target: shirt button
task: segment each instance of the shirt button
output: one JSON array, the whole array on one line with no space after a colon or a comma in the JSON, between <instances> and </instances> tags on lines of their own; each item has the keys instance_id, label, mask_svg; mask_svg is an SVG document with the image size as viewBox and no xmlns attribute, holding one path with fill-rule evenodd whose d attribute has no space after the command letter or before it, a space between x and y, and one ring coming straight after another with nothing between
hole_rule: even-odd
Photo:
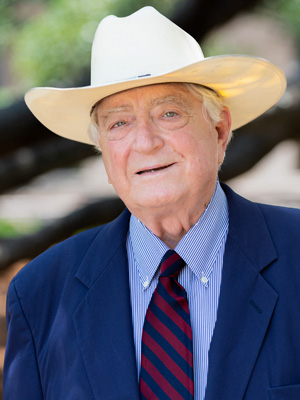
<instances>
[{"instance_id":1,"label":"shirt button","mask_svg":"<svg viewBox=\"0 0 300 400\"><path fill-rule=\"evenodd\" d=\"M144 288L147 288L149 285L149 281L147 278L146 280L143 284Z\"/></svg>"},{"instance_id":2,"label":"shirt button","mask_svg":"<svg viewBox=\"0 0 300 400\"><path fill-rule=\"evenodd\" d=\"M201 281L203 284L207 284L208 280L204 275L201 279Z\"/></svg>"}]
</instances>

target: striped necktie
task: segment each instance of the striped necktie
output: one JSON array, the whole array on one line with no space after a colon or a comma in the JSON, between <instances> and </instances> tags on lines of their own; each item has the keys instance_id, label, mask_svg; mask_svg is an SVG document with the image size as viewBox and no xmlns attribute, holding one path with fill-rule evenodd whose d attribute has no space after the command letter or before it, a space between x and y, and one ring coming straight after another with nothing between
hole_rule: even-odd
<instances>
[{"instance_id":1,"label":"striped necktie","mask_svg":"<svg viewBox=\"0 0 300 400\"><path fill-rule=\"evenodd\" d=\"M194 396L193 369L192 338L191 324L186 291L178 282L178 276L185 263L175 251L168 250L161 261L161 270L158 283L147 310L143 329L142 340L141 370L140 379L140 391L142 400L192 400Z\"/></svg>"}]
</instances>

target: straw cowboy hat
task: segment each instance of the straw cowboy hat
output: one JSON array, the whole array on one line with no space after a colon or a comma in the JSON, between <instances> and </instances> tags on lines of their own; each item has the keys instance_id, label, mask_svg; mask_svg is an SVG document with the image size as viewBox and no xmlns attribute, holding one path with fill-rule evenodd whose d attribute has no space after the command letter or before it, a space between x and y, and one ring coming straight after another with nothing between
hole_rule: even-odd
<instances>
[{"instance_id":1,"label":"straw cowboy hat","mask_svg":"<svg viewBox=\"0 0 300 400\"><path fill-rule=\"evenodd\" d=\"M286 79L282 71L270 62L260 58L237 55L224 55L205 58L199 45L192 37L153 8L145 7L127 17L121 18L111 15L101 21L96 32L92 48L91 73L91 86L64 89L44 87L32 89L26 93L25 100L32 113L50 130L63 137L81 142L92 144L88 132L91 121L90 114L93 104L105 97L129 89L152 84L176 82L184 82L200 84L209 87L220 94L232 114L232 130L244 125L270 109L282 96L286 87Z\"/></svg>"}]
</instances>

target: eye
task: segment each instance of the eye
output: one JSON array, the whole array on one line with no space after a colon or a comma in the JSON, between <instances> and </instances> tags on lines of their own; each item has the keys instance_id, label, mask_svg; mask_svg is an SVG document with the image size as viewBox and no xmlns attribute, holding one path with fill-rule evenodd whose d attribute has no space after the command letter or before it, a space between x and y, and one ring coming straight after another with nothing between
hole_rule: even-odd
<instances>
[{"instance_id":1,"label":"eye","mask_svg":"<svg viewBox=\"0 0 300 400\"><path fill-rule=\"evenodd\" d=\"M162 116L169 118L175 117L179 114L174 111L168 111Z\"/></svg>"},{"instance_id":2,"label":"eye","mask_svg":"<svg viewBox=\"0 0 300 400\"><path fill-rule=\"evenodd\" d=\"M126 123L126 121L119 121L115 123L109 128L111 129L118 128L125 125Z\"/></svg>"}]
</instances>

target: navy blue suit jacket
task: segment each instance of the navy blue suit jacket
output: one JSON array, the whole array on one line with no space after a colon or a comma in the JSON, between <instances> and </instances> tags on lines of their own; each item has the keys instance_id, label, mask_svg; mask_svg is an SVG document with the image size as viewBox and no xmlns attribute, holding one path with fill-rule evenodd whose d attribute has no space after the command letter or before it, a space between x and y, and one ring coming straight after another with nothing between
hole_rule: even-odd
<instances>
[{"instance_id":1,"label":"navy blue suit jacket","mask_svg":"<svg viewBox=\"0 0 300 400\"><path fill-rule=\"evenodd\" d=\"M30 263L15 277L10 286L7 305L8 337L4 377L4 400L126 400L138 400L139 396L131 313L126 245L126 235L128 230L129 214L126 210L121 216L111 223L79 234L52 248ZM205 400L300 400L300 211L255 204L240 197L225 187L229 205L229 231L225 252L218 314L209 354L208 380Z\"/></svg>"}]
</instances>

